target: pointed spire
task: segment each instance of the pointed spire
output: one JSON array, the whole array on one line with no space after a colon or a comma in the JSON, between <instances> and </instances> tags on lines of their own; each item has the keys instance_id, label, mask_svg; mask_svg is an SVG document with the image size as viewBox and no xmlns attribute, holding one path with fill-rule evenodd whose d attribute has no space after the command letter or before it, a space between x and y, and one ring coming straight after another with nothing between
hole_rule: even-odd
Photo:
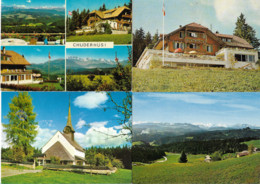
<instances>
[{"instance_id":1,"label":"pointed spire","mask_svg":"<svg viewBox=\"0 0 260 184\"><path fill-rule=\"evenodd\" d=\"M73 128L71 121L71 113L70 100L70 94L69 97L69 108L68 113L67 124L65 128L64 127L64 131L66 127L70 127L72 132L76 132L75 131Z\"/></svg>"}]
</instances>

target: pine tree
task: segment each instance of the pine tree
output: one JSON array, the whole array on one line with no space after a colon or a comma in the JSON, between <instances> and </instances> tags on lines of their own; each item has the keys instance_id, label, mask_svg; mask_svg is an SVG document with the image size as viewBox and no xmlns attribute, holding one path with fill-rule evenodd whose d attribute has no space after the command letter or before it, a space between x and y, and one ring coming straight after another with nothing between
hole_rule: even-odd
<instances>
[{"instance_id":1,"label":"pine tree","mask_svg":"<svg viewBox=\"0 0 260 184\"><path fill-rule=\"evenodd\" d=\"M145 37L145 42L146 46L149 46L152 42L152 37L150 33L151 32L147 32L146 36Z\"/></svg>"},{"instance_id":2,"label":"pine tree","mask_svg":"<svg viewBox=\"0 0 260 184\"><path fill-rule=\"evenodd\" d=\"M187 161L187 157L184 151L181 152L181 157L179 159L179 163L187 163L188 159Z\"/></svg>"},{"instance_id":3,"label":"pine tree","mask_svg":"<svg viewBox=\"0 0 260 184\"><path fill-rule=\"evenodd\" d=\"M19 161L21 161L33 155L33 148L31 145L34 141L35 143L35 138L37 134L37 128L38 122L35 121L36 115L36 114L33 110L32 100L28 93L29 92L23 92L14 97L9 105L10 110L6 117L9 121L9 124L5 124L3 125L5 128L4 132L6 132L6 141L9 142L13 150L14 160Z\"/></svg>"},{"instance_id":4,"label":"pine tree","mask_svg":"<svg viewBox=\"0 0 260 184\"><path fill-rule=\"evenodd\" d=\"M260 44L260 40L256 37L256 32L251 26L246 23L246 19L244 15L244 14L240 13L242 14L237 18L236 27L234 31L234 35L240 37L244 39L248 42L255 48L259 48Z\"/></svg>"}]
</instances>

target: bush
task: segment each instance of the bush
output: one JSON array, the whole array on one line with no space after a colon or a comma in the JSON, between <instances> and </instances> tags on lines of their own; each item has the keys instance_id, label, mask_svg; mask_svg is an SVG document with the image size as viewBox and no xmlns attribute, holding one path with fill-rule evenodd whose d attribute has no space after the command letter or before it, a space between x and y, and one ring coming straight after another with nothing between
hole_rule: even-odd
<instances>
[{"instance_id":1,"label":"bush","mask_svg":"<svg viewBox=\"0 0 260 184\"><path fill-rule=\"evenodd\" d=\"M60 164L60 158L53 156L51 156L50 159L51 160L51 164Z\"/></svg>"},{"instance_id":2,"label":"bush","mask_svg":"<svg viewBox=\"0 0 260 184\"><path fill-rule=\"evenodd\" d=\"M95 77L95 75L94 74L90 74L89 76L88 74L88 79L91 81L93 81Z\"/></svg>"},{"instance_id":3,"label":"bush","mask_svg":"<svg viewBox=\"0 0 260 184\"><path fill-rule=\"evenodd\" d=\"M220 161L222 157L221 153L218 151L217 151L213 153L211 157L213 161Z\"/></svg>"},{"instance_id":4,"label":"bush","mask_svg":"<svg viewBox=\"0 0 260 184\"><path fill-rule=\"evenodd\" d=\"M112 163L113 167L120 168L124 168L123 163L118 159L114 158L112 161Z\"/></svg>"}]
</instances>

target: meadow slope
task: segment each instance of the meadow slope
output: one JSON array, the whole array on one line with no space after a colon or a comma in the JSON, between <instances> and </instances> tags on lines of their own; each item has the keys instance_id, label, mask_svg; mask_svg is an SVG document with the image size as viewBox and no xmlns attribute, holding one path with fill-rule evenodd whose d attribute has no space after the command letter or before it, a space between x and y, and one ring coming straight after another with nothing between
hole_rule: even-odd
<instances>
[{"instance_id":1,"label":"meadow slope","mask_svg":"<svg viewBox=\"0 0 260 184\"><path fill-rule=\"evenodd\" d=\"M179 154L167 154L168 159L166 162L140 166L133 166L133 183L137 184L144 183L198 183L202 184L219 183L260 183L260 153L248 156L239 158L233 158L221 161L206 163L203 161L206 155L188 155L188 163L183 163L185 164L178 163Z\"/></svg>"},{"instance_id":2,"label":"meadow slope","mask_svg":"<svg viewBox=\"0 0 260 184\"><path fill-rule=\"evenodd\" d=\"M246 70L236 69L232 70L228 69L210 68L193 68L171 69L160 68L144 70L143 69L133 68L133 79L132 86L134 92L172 92L170 91L179 92L239 92L260 91L260 70Z\"/></svg>"}]
</instances>

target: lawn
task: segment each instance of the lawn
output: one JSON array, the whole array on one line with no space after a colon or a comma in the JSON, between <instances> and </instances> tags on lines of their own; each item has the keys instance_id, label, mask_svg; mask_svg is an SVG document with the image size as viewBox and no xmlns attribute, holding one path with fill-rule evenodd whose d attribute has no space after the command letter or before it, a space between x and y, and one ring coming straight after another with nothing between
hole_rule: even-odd
<instances>
[{"instance_id":1,"label":"lawn","mask_svg":"<svg viewBox=\"0 0 260 184\"><path fill-rule=\"evenodd\" d=\"M170 69L160 68L144 70L143 69L133 68L133 78L132 87L134 92L175 92L250 92L260 91L260 71L258 70L227 69L217 68L192 68Z\"/></svg>"},{"instance_id":2,"label":"lawn","mask_svg":"<svg viewBox=\"0 0 260 184\"><path fill-rule=\"evenodd\" d=\"M132 35L130 34L104 34L100 35L84 35L68 36L67 38L67 42L114 42L114 44L131 44Z\"/></svg>"},{"instance_id":3,"label":"lawn","mask_svg":"<svg viewBox=\"0 0 260 184\"><path fill-rule=\"evenodd\" d=\"M40 184L44 183L49 184L60 184L69 183L73 184L80 183L78 184L85 183L131 183L132 181L132 174L131 170L121 169L116 172L116 173L109 175L98 175L82 174L70 172L58 171L43 170L43 172L39 173L22 174L22 175L13 176L2 178L2 183L7 184L32 184L30 183Z\"/></svg>"},{"instance_id":4,"label":"lawn","mask_svg":"<svg viewBox=\"0 0 260 184\"><path fill-rule=\"evenodd\" d=\"M252 141L242 142L248 145L251 145L251 143L254 147L259 148L260 148L260 140L250 140Z\"/></svg>"},{"instance_id":5,"label":"lawn","mask_svg":"<svg viewBox=\"0 0 260 184\"><path fill-rule=\"evenodd\" d=\"M55 89L55 91L64 91L64 88L59 84L61 83L46 83L48 82L41 84L29 84L28 86L34 87L38 87L41 88L45 86L47 86L51 88L54 87Z\"/></svg>"},{"instance_id":6,"label":"lawn","mask_svg":"<svg viewBox=\"0 0 260 184\"><path fill-rule=\"evenodd\" d=\"M199 183L203 184L218 183L260 183L260 154L255 154L239 158L233 158L221 161L206 163L203 161L206 155L188 155L188 163L178 163L179 154L168 154L167 156L168 160L166 162L140 166L133 166L133 183L137 184L140 183Z\"/></svg>"}]
</instances>

